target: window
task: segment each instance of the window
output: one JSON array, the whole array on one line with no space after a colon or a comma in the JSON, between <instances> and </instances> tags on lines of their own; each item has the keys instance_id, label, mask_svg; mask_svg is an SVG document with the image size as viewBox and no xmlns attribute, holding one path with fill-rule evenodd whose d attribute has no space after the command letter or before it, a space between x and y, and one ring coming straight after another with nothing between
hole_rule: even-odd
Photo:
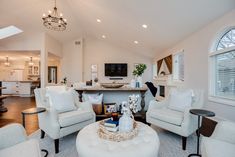
<instances>
[{"instance_id":1,"label":"window","mask_svg":"<svg viewBox=\"0 0 235 157\"><path fill-rule=\"evenodd\" d=\"M184 53L183 51L178 53L174 55L173 56L173 80L176 81L184 81Z\"/></svg>"},{"instance_id":2,"label":"window","mask_svg":"<svg viewBox=\"0 0 235 157\"><path fill-rule=\"evenodd\" d=\"M211 88L210 92L210 96L220 99L228 100L229 101L234 103L235 99L235 28L231 29L222 36L215 48L215 51L211 53L210 57L211 65L211 69L210 67L211 72L210 77L211 82L210 83Z\"/></svg>"}]
</instances>

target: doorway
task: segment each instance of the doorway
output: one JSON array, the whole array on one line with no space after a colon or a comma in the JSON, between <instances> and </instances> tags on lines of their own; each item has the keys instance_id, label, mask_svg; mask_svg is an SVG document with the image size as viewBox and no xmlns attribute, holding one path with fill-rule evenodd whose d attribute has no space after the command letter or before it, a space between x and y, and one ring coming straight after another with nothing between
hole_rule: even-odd
<instances>
[{"instance_id":1,"label":"doorway","mask_svg":"<svg viewBox=\"0 0 235 157\"><path fill-rule=\"evenodd\" d=\"M52 83L57 84L57 66L48 66L48 83Z\"/></svg>"}]
</instances>

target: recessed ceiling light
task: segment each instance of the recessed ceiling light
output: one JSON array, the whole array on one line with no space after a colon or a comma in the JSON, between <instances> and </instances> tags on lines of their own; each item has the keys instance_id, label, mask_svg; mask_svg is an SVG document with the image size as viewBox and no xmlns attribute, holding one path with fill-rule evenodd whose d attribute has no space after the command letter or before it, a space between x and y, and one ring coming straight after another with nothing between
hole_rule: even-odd
<instances>
[{"instance_id":1,"label":"recessed ceiling light","mask_svg":"<svg viewBox=\"0 0 235 157\"><path fill-rule=\"evenodd\" d=\"M102 35L102 38L105 39L107 37L104 35Z\"/></svg>"},{"instance_id":2,"label":"recessed ceiling light","mask_svg":"<svg viewBox=\"0 0 235 157\"><path fill-rule=\"evenodd\" d=\"M142 25L143 28L146 28L149 27L145 24Z\"/></svg>"},{"instance_id":3,"label":"recessed ceiling light","mask_svg":"<svg viewBox=\"0 0 235 157\"><path fill-rule=\"evenodd\" d=\"M135 45L136 44L140 43L138 41L134 41Z\"/></svg>"},{"instance_id":4,"label":"recessed ceiling light","mask_svg":"<svg viewBox=\"0 0 235 157\"><path fill-rule=\"evenodd\" d=\"M13 26L10 26L0 29L0 39L6 38L11 36L24 32L22 30L12 25Z\"/></svg>"},{"instance_id":5,"label":"recessed ceiling light","mask_svg":"<svg viewBox=\"0 0 235 157\"><path fill-rule=\"evenodd\" d=\"M101 23L101 20L99 19L95 20L99 23Z\"/></svg>"}]
</instances>

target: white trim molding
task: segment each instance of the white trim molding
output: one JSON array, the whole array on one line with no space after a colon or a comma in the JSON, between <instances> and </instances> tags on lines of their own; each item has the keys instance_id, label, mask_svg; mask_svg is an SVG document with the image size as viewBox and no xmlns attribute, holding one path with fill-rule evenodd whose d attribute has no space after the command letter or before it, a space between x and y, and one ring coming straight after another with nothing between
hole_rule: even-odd
<instances>
[{"instance_id":1,"label":"white trim molding","mask_svg":"<svg viewBox=\"0 0 235 157\"><path fill-rule=\"evenodd\" d=\"M219 103L226 105L233 106L235 107L235 100L224 98L216 96L210 96L209 95L208 100L212 102Z\"/></svg>"}]
</instances>

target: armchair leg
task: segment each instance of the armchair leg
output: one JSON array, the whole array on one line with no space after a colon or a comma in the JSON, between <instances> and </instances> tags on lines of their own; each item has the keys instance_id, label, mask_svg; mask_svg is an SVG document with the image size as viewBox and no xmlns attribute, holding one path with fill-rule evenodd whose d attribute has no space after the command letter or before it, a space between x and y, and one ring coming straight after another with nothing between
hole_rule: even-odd
<instances>
[{"instance_id":1,"label":"armchair leg","mask_svg":"<svg viewBox=\"0 0 235 157\"><path fill-rule=\"evenodd\" d=\"M55 139L54 141L55 147L55 152L56 154L59 153L59 139Z\"/></svg>"},{"instance_id":2,"label":"armchair leg","mask_svg":"<svg viewBox=\"0 0 235 157\"><path fill-rule=\"evenodd\" d=\"M185 150L186 150L187 137L182 136L182 149Z\"/></svg>"},{"instance_id":3,"label":"armchair leg","mask_svg":"<svg viewBox=\"0 0 235 157\"><path fill-rule=\"evenodd\" d=\"M45 133L42 129L41 131L41 138L42 140L45 136Z\"/></svg>"}]
</instances>

